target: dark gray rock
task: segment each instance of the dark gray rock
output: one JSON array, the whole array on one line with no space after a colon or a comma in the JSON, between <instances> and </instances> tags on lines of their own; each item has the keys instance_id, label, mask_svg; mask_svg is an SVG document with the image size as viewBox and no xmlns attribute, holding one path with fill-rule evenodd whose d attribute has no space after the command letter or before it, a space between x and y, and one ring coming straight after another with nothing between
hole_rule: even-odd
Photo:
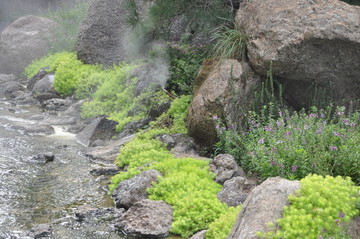
<instances>
[{"instance_id":1,"label":"dark gray rock","mask_svg":"<svg viewBox=\"0 0 360 239\"><path fill-rule=\"evenodd\" d=\"M17 77L13 74L1 74L0 72L0 84L11 81L18 81L18 77Z\"/></svg>"},{"instance_id":2,"label":"dark gray rock","mask_svg":"<svg viewBox=\"0 0 360 239\"><path fill-rule=\"evenodd\" d=\"M30 230L30 231L28 235L35 239L41 238L50 237L52 233L52 229L50 224L39 224L35 226Z\"/></svg>"},{"instance_id":3,"label":"dark gray rock","mask_svg":"<svg viewBox=\"0 0 360 239\"><path fill-rule=\"evenodd\" d=\"M246 178L246 175L242 168L237 164L233 156L232 156L228 154L218 154L211 162L209 168L210 171L216 174L216 179L215 181L222 184L226 181L234 177L240 176Z\"/></svg>"},{"instance_id":4,"label":"dark gray rock","mask_svg":"<svg viewBox=\"0 0 360 239\"><path fill-rule=\"evenodd\" d=\"M136 203L125 213L120 217L118 222L115 225L115 227L118 231L126 233L126 235L142 237L165 237L169 235L169 230L171 226L172 222L172 209L169 205L162 201L154 201L146 199L140 201Z\"/></svg>"},{"instance_id":5,"label":"dark gray rock","mask_svg":"<svg viewBox=\"0 0 360 239\"><path fill-rule=\"evenodd\" d=\"M120 208L122 207L127 209L131 207L135 203L143 199L147 198L148 194L146 190L151 187L153 182L158 182L158 177L162 175L156 170L147 170L136 176L127 180L122 181L118 186L113 192L112 196L114 199L116 207Z\"/></svg>"},{"instance_id":6,"label":"dark gray rock","mask_svg":"<svg viewBox=\"0 0 360 239\"><path fill-rule=\"evenodd\" d=\"M127 59L126 50L131 48L131 46L135 44L136 39L131 42L126 42L125 37L129 35L128 31L132 28L128 22L129 14L133 14L133 12L128 10L128 1L124 0L95 0L92 3L85 19L81 26L76 45L77 57L85 63L92 64L98 63L109 66L120 63L119 62ZM151 1L139 0L141 1L134 1L136 5L137 16L141 17L151 4ZM125 41L127 45L124 45Z\"/></svg>"},{"instance_id":7,"label":"dark gray rock","mask_svg":"<svg viewBox=\"0 0 360 239\"><path fill-rule=\"evenodd\" d=\"M45 101L53 98L60 98L60 96L52 86L54 81L54 75L50 74L48 74L34 84L32 92L32 95L42 103ZM54 96L51 98L50 97L50 96Z\"/></svg>"},{"instance_id":8,"label":"dark gray rock","mask_svg":"<svg viewBox=\"0 0 360 239\"><path fill-rule=\"evenodd\" d=\"M19 91L23 91L25 89L19 82L15 81L6 81L8 82L1 83L0 86L0 96L2 96L6 98L12 99L17 97L19 93Z\"/></svg>"},{"instance_id":9,"label":"dark gray rock","mask_svg":"<svg viewBox=\"0 0 360 239\"><path fill-rule=\"evenodd\" d=\"M221 190L217 195L218 199L224 203L226 203L229 207L231 206L235 207L243 203L246 199L248 195L251 191L256 185L256 182L245 178L243 177L235 177L225 181L225 182L222 189Z\"/></svg>"},{"instance_id":10,"label":"dark gray rock","mask_svg":"<svg viewBox=\"0 0 360 239\"><path fill-rule=\"evenodd\" d=\"M92 147L83 149L81 152L84 156L88 158L92 161L102 162L113 163L118 155L121 147L122 146L134 138L134 136L132 135L110 143L108 145L102 146Z\"/></svg>"},{"instance_id":11,"label":"dark gray rock","mask_svg":"<svg viewBox=\"0 0 360 239\"><path fill-rule=\"evenodd\" d=\"M199 150L199 146L195 143L193 138L187 136L182 134L175 134L169 135L165 134L163 135L157 135L156 138L158 139L166 145L168 150L172 150L171 151L175 156L178 155L197 155Z\"/></svg>"},{"instance_id":12,"label":"dark gray rock","mask_svg":"<svg viewBox=\"0 0 360 239\"><path fill-rule=\"evenodd\" d=\"M51 99L44 101L41 103L41 107L45 109L45 110L52 111L50 110L59 112L62 111L66 111L73 103L74 102L70 99L66 99L54 98L56 99Z\"/></svg>"},{"instance_id":13,"label":"dark gray rock","mask_svg":"<svg viewBox=\"0 0 360 239\"><path fill-rule=\"evenodd\" d=\"M151 119L147 118L143 119L137 121L134 121L130 123L123 127L122 131L120 133L117 137L118 138L123 138L132 135L142 129L144 129L148 126L151 121Z\"/></svg>"},{"instance_id":14,"label":"dark gray rock","mask_svg":"<svg viewBox=\"0 0 360 239\"><path fill-rule=\"evenodd\" d=\"M48 153L39 154L35 156L32 157L32 160L34 160L45 163L50 162L51 162L55 159L55 155L51 152L46 152Z\"/></svg>"},{"instance_id":15,"label":"dark gray rock","mask_svg":"<svg viewBox=\"0 0 360 239\"><path fill-rule=\"evenodd\" d=\"M121 170L116 166L108 166L106 167L98 166L94 168L89 173L94 176L106 175L110 175L112 176L117 174Z\"/></svg>"},{"instance_id":16,"label":"dark gray rock","mask_svg":"<svg viewBox=\"0 0 360 239\"><path fill-rule=\"evenodd\" d=\"M200 231L193 235L190 239L205 239L205 237L207 230L203 230L201 231Z\"/></svg>"},{"instance_id":17,"label":"dark gray rock","mask_svg":"<svg viewBox=\"0 0 360 239\"><path fill-rule=\"evenodd\" d=\"M18 19L0 33L0 73L9 74L13 74L20 76L26 66L30 64L34 60L44 56L50 51L50 42L54 37L55 29L60 29L58 24L51 20L46 18L34 16L26 16Z\"/></svg>"},{"instance_id":18,"label":"dark gray rock","mask_svg":"<svg viewBox=\"0 0 360 239\"><path fill-rule=\"evenodd\" d=\"M124 209L108 208L96 208L88 205L84 205L79 207L78 207L75 213L76 220L80 222L95 221L110 221L114 220L119 217L123 214L125 210Z\"/></svg>"},{"instance_id":19,"label":"dark gray rock","mask_svg":"<svg viewBox=\"0 0 360 239\"><path fill-rule=\"evenodd\" d=\"M289 204L288 199L289 194L295 193L300 187L299 181L291 181L277 177L275 178L270 178L252 190L244 203L237 220L228 238L229 239L238 239L242 238L253 239L259 238L255 234L260 231L265 233L268 229L268 223L274 223L275 225L277 219L282 217L283 207Z\"/></svg>"},{"instance_id":20,"label":"dark gray rock","mask_svg":"<svg viewBox=\"0 0 360 239\"><path fill-rule=\"evenodd\" d=\"M29 80L26 88L28 89L26 90L32 91L34 87L34 85L48 74L47 69L48 71L49 67L45 67L45 68L40 69L40 71L30 79Z\"/></svg>"},{"instance_id":21,"label":"dark gray rock","mask_svg":"<svg viewBox=\"0 0 360 239\"><path fill-rule=\"evenodd\" d=\"M115 134L115 127L117 123L117 122L110 120L108 120L105 116L101 115L103 116L98 116L92 119L92 120L80 133L75 136L78 140L78 141L87 146L88 146L98 139L107 140L111 139Z\"/></svg>"}]
</instances>

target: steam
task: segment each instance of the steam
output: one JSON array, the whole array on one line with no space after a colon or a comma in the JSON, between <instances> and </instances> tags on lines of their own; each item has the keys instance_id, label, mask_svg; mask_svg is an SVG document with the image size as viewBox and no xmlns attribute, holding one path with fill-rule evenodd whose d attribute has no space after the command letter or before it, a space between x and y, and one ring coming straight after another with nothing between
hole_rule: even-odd
<instances>
[{"instance_id":1,"label":"steam","mask_svg":"<svg viewBox=\"0 0 360 239\"><path fill-rule=\"evenodd\" d=\"M20 17L28 15L38 15L43 12L49 9L54 9L65 4L69 4L77 1L73 0L0 0L0 32L13 22Z\"/></svg>"},{"instance_id":2,"label":"steam","mask_svg":"<svg viewBox=\"0 0 360 239\"><path fill-rule=\"evenodd\" d=\"M139 25L128 31L126 35L123 39L123 45L126 54L128 58L132 60L140 59L144 59L148 62L149 66L143 69L147 71L145 73L148 81L159 86L164 89L170 74L169 69L168 56L165 44L158 42L153 42L149 39L147 34L148 32L146 28L142 25Z\"/></svg>"}]
</instances>

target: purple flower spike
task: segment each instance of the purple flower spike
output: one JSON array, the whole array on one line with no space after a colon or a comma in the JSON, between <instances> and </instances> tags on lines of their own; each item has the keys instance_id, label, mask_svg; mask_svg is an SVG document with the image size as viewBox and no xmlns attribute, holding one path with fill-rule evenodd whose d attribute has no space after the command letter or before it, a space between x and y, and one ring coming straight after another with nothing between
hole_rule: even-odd
<instances>
[{"instance_id":1,"label":"purple flower spike","mask_svg":"<svg viewBox=\"0 0 360 239\"><path fill-rule=\"evenodd\" d=\"M294 174L297 170L298 166L297 165L293 165L291 168L291 169Z\"/></svg>"},{"instance_id":2,"label":"purple flower spike","mask_svg":"<svg viewBox=\"0 0 360 239\"><path fill-rule=\"evenodd\" d=\"M259 138L261 139L257 142L260 144L263 144L264 142L264 138Z\"/></svg>"},{"instance_id":3,"label":"purple flower spike","mask_svg":"<svg viewBox=\"0 0 360 239\"><path fill-rule=\"evenodd\" d=\"M345 214L341 211L340 211L338 216L341 218L344 218L345 216Z\"/></svg>"},{"instance_id":4,"label":"purple flower spike","mask_svg":"<svg viewBox=\"0 0 360 239\"><path fill-rule=\"evenodd\" d=\"M336 151L338 148L335 146L329 146L329 150L332 151Z\"/></svg>"},{"instance_id":5,"label":"purple flower spike","mask_svg":"<svg viewBox=\"0 0 360 239\"><path fill-rule=\"evenodd\" d=\"M218 116L216 115L214 115L213 118L213 120L216 120L214 121L218 120Z\"/></svg>"}]
</instances>

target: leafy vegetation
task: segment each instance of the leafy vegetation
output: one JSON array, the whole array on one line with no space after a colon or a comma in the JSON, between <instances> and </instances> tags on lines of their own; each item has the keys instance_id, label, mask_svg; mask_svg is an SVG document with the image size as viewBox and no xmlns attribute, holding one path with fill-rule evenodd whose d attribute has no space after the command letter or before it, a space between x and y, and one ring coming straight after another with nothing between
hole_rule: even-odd
<instances>
[{"instance_id":1,"label":"leafy vegetation","mask_svg":"<svg viewBox=\"0 0 360 239\"><path fill-rule=\"evenodd\" d=\"M300 180L301 188L295 195L289 196L290 206L284 207L283 214L283 218L276 220L281 230L275 231L271 231L266 233L262 232L257 234L263 238L286 238L290 239L305 238L313 239L324 238L348 238L345 229L351 218L359 214L359 208L355 208L360 202L360 197L358 194L360 187L356 187L350 178L343 178L339 176L335 178L330 176L323 177L316 175L310 175Z\"/></svg>"},{"instance_id":2,"label":"leafy vegetation","mask_svg":"<svg viewBox=\"0 0 360 239\"><path fill-rule=\"evenodd\" d=\"M279 119L270 119L267 124L261 124L265 121L260 116L254 113L249 118L249 130L245 132L239 133L232 129L221 132L220 137L222 143L217 145L224 148L226 152L233 154L239 161L240 165L249 170L258 173L265 178L275 176L279 176L291 179L300 179L311 173L336 176L338 175L351 177L355 182L359 183L360 173L360 141L359 112L346 115L343 108L338 108L334 117L328 116L329 112L324 110L318 110L313 107L311 113L307 114L303 112L290 114L279 112Z\"/></svg>"},{"instance_id":3,"label":"leafy vegetation","mask_svg":"<svg viewBox=\"0 0 360 239\"><path fill-rule=\"evenodd\" d=\"M221 216L210 224L206 233L205 239L226 239L230 233L236 221L238 215L242 207L242 205L235 207L229 207L226 212L221 215Z\"/></svg>"},{"instance_id":4,"label":"leafy vegetation","mask_svg":"<svg viewBox=\"0 0 360 239\"><path fill-rule=\"evenodd\" d=\"M245 48L248 41L248 38L242 29L238 29L233 22L228 22L227 24L223 24L218 26L212 30L212 39L214 43L213 50L213 55L221 59L236 59L240 60L244 59L245 55Z\"/></svg>"}]
</instances>

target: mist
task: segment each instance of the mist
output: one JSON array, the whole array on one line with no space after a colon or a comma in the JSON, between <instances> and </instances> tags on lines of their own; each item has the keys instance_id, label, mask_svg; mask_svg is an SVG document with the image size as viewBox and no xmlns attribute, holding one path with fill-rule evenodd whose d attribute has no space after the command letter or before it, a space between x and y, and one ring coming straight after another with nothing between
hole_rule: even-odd
<instances>
[{"instance_id":1,"label":"mist","mask_svg":"<svg viewBox=\"0 0 360 239\"><path fill-rule=\"evenodd\" d=\"M17 19L22 16L31 15L37 15L45 11L50 8L55 8L64 3L69 2L73 2L76 0L18 0L0 0L0 32Z\"/></svg>"}]
</instances>

